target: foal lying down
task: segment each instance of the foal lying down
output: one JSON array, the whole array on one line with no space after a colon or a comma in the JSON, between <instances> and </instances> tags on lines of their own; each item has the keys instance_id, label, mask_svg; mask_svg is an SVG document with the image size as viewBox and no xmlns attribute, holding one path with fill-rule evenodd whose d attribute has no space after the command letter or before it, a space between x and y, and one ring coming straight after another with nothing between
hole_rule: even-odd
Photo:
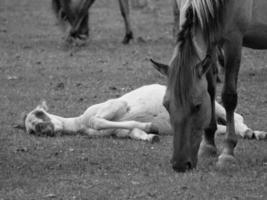
<instances>
[{"instance_id":1,"label":"foal lying down","mask_svg":"<svg viewBox=\"0 0 267 200\"><path fill-rule=\"evenodd\" d=\"M159 141L159 135L173 134L171 128L169 121L169 116L162 103L166 88L165 86L157 84L143 86L124 95L119 98L107 100L106 102L90 106L82 115L70 118L66 118L52 114L47 112L48 109L45 102L39 105L25 116L23 126L27 133L42 136L40 135L54 136L60 134L64 135L83 134L90 136L106 136L113 135L119 137L127 137L152 142ZM235 114L235 121L236 133L242 137L262 139L266 138L267 134L262 131L253 131L245 124L242 116L236 113ZM223 107L216 102L216 114L219 121L225 121L225 111ZM218 124L217 134L223 134L226 130L226 126Z\"/></svg>"}]
</instances>

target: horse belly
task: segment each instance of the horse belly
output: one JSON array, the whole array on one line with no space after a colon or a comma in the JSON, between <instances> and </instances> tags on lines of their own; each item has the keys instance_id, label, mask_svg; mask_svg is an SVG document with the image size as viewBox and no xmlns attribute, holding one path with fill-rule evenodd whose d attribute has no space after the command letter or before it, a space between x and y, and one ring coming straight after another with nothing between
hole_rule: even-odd
<instances>
[{"instance_id":1,"label":"horse belly","mask_svg":"<svg viewBox=\"0 0 267 200\"><path fill-rule=\"evenodd\" d=\"M254 0L253 4L252 17L251 24L263 24L267 25L267 1L265 0Z\"/></svg>"}]
</instances>

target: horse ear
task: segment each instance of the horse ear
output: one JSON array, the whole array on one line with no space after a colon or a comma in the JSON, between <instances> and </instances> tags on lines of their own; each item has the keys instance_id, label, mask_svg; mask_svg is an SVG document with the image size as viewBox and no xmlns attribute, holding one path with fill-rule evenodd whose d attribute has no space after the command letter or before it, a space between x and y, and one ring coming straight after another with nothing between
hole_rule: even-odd
<instances>
[{"instance_id":1,"label":"horse ear","mask_svg":"<svg viewBox=\"0 0 267 200\"><path fill-rule=\"evenodd\" d=\"M42 100L38 106L36 106L42 108L46 111L50 110L49 109L45 100Z\"/></svg>"},{"instance_id":2,"label":"horse ear","mask_svg":"<svg viewBox=\"0 0 267 200\"><path fill-rule=\"evenodd\" d=\"M196 68L199 78L203 77L203 75L205 75L208 71L212 65L213 63L212 59L210 55L207 55L203 61L196 66L197 70Z\"/></svg>"},{"instance_id":3,"label":"horse ear","mask_svg":"<svg viewBox=\"0 0 267 200\"><path fill-rule=\"evenodd\" d=\"M28 113L25 112L21 113L21 115L19 121L14 124L13 127L14 128L19 129L25 131L26 131L25 122L26 116L27 118L27 114Z\"/></svg>"},{"instance_id":4,"label":"horse ear","mask_svg":"<svg viewBox=\"0 0 267 200\"><path fill-rule=\"evenodd\" d=\"M154 68L158 70L159 72L165 76L168 76L169 70L169 66L165 64L159 63L155 61L152 59L150 59L151 63L152 63Z\"/></svg>"}]
</instances>

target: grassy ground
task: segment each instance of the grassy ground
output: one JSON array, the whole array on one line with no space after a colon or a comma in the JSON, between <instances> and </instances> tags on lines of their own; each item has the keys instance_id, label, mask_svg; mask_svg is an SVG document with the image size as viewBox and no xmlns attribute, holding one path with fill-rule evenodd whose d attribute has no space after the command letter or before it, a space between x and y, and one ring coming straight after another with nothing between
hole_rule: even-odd
<instances>
[{"instance_id":1,"label":"grassy ground","mask_svg":"<svg viewBox=\"0 0 267 200\"><path fill-rule=\"evenodd\" d=\"M91 12L91 39L85 47L69 49L63 43L62 36L50 11L50 0L2 0L0 4L0 88L0 199L6 200L54 199L90 199L104 200L117 199L248 199L267 199L267 141L240 140L236 149L239 166L225 170L218 170L215 166L216 160L200 160L197 170L182 174L175 173L169 164L172 148L172 136L163 136L160 143L152 144L125 139L76 137L44 138L32 137L12 128L22 112L31 110L42 99L46 99L51 112L66 116L77 115L90 105L122 94L141 85L153 83L165 83L164 78L152 69L148 59L152 57L168 63L172 50L172 30L171 1L155 1L156 11L134 10L130 13L136 38L142 37L146 42L137 39L128 46L121 45L124 32L123 24L116 0L97 0ZM248 125L255 129L266 130L267 100L267 59L266 52L254 51L244 49L242 68L240 72L238 111L243 114ZM217 143L220 149L222 142L222 137L217 137Z\"/></svg>"}]
</instances>

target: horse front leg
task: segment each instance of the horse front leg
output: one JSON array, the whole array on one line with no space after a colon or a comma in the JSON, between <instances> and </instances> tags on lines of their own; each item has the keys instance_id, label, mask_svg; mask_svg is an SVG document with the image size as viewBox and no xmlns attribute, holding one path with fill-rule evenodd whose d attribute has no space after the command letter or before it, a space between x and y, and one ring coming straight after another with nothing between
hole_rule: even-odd
<instances>
[{"instance_id":1,"label":"horse front leg","mask_svg":"<svg viewBox=\"0 0 267 200\"><path fill-rule=\"evenodd\" d=\"M76 38L84 40L89 37L89 10L92 5L95 1L96 0L84 0L86 1L81 1L81 2L78 9L78 13L76 14L74 22L73 21L72 26L69 34L71 38Z\"/></svg>"},{"instance_id":2,"label":"horse front leg","mask_svg":"<svg viewBox=\"0 0 267 200\"><path fill-rule=\"evenodd\" d=\"M129 12L129 4L128 0L119 0L119 3L121 14L123 18L125 26L125 34L124 38L122 42L123 44L127 44L129 43L132 38L133 40L133 34L130 23Z\"/></svg>"},{"instance_id":3,"label":"horse front leg","mask_svg":"<svg viewBox=\"0 0 267 200\"><path fill-rule=\"evenodd\" d=\"M218 166L222 167L226 165L235 163L237 161L234 157L234 149L237 143L237 137L235 133L235 129L234 112L236 108L237 104L238 97L237 92L237 86L238 74L240 66L241 57L242 43L242 35L239 33L233 33L224 44L225 58L225 80L223 89L222 94L222 101L226 111L226 133L223 150L218 160Z\"/></svg>"},{"instance_id":4,"label":"horse front leg","mask_svg":"<svg viewBox=\"0 0 267 200\"><path fill-rule=\"evenodd\" d=\"M211 68L207 74L208 87L208 91L210 95L212 105L211 114L211 120L208 128L206 129L205 130L204 137L203 137L199 151L199 155L216 156L217 154L217 149L216 147L214 138L217 128L216 111L215 107L216 87L217 71L216 67L218 67L214 64L215 65Z\"/></svg>"}]
</instances>

